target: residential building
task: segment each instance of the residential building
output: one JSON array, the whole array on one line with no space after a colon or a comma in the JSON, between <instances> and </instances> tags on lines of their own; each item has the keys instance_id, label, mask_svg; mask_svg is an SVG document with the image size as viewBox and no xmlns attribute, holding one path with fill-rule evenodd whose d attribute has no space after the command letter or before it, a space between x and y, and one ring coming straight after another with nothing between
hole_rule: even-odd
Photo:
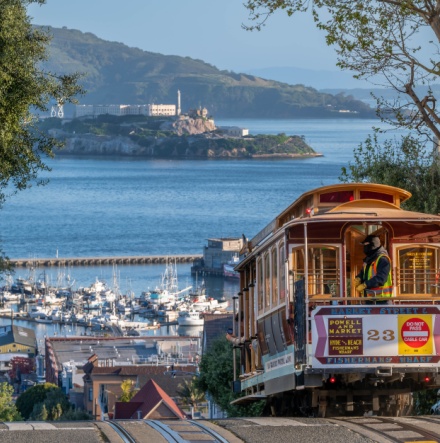
<instances>
[{"instance_id":1,"label":"residential building","mask_svg":"<svg viewBox=\"0 0 440 443\"><path fill-rule=\"evenodd\" d=\"M115 403L121 394L121 385L124 380L131 380L139 390L150 378L159 384L171 398L178 401L177 386L186 378L190 378L196 373L200 352L200 337L155 336L130 337L54 337L46 338L45 349L46 381L57 384L67 393L75 395L75 403L79 404L79 389L83 390L83 399L81 407L99 420L104 418L108 412L113 412Z\"/></svg>"},{"instance_id":2,"label":"residential building","mask_svg":"<svg viewBox=\"0 0 440 443\"><path fill-rule=\"evenodd\" d=\"M37 349L37 345L35 333L33 329L17 326L12 324L6 326L0 327L0 370L10 369L10 361L15 357L20 357L35 358Z\"/></svg>"},{"instance_id":3,"label":"residential building","mask_svg":"<svg viewBox=\"0 0 440 443\"><path fill-rule=\"evenodd\" d=\"M171 397L151 378L135 395L129 402L116 402L115 406L114 419L150 419L154 420L171 419L183 419L187 418L186 414L179 407Z\"/></svg>"}]
</instances>

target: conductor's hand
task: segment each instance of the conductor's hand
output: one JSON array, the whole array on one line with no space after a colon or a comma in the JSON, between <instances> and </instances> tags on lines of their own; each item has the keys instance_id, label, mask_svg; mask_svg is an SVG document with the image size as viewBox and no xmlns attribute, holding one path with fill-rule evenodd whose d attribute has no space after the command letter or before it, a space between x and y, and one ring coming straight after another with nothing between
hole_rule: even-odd
<instances>
[{"instance_id":1,"label":"conductor's hand","mask_svg":"<svg viewBox=\"0 0 440 443\"><path fill-rule=\"evenodd\" d=\"M359 285L361 284L361 279L358 277L356 277L353 282L353 287L355 288Z\"/></svg>"},{"instance_id":2,"label":"conductor's hand","mask_svg":"<svg viewBox=\"0 0 440 443\"><path fill-rule=\"evenodd\" d=\"M360 292L358 293L363 293L367 286L365 285L367 284L361 283L363 284L359 284L356 288L356 291Z\"/></svg>"}]
</instances>

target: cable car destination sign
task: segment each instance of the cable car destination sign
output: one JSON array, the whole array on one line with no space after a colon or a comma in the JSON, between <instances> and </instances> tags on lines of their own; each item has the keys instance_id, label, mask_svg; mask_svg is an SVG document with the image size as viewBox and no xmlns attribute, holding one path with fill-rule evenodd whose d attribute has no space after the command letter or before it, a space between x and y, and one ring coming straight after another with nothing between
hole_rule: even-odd
<instances>
[{"instance_id":1,"label":"cable car destination sign","mask_svg":"<svg viewBox=\"0 0 440 443\"><path fill-rule=\"evenodd\" d=\"M378 364L405 365L413 363L418 365L435 366L440 360L440 309L435 306L377 306L353 306L319 307L313 313L312 329L313 367L342 367L346 365L377 366Z\"/></svg>"}]
</instances>

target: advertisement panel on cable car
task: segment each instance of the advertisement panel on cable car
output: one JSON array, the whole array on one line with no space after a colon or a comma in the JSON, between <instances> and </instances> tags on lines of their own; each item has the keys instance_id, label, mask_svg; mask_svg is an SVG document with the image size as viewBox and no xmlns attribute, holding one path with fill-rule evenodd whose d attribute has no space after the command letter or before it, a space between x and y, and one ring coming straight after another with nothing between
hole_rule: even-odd
<instances>
[{"instance_id":1,"label":"advertisement panel on cable car","mask_svg":"<svg viewBox=\"0 0 440 443\"><path fill-rule=\"evenodd\" d=\"M440 309L436 306L377 306L325 306L317 308L313 314L312 327L313 367L339 368L359 365L363 367L375 367L379 365L398 366L412 364L420 366L436 366L440 360Z\"/></svg>"}]
</instances>

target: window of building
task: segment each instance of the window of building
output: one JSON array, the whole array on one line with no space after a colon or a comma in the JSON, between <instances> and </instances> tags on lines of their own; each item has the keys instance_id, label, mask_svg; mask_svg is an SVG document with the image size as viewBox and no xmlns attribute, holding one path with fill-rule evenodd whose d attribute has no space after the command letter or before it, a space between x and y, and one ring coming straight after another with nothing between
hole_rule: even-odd
<instances>
[{"instance_id":1,"label":"window of building","mask_svg":"<svg viewBox=\"0 0 440 443\"><path fill-rule=\"evenodd\" d=\"M89 388L88 393L88 399L89 401L93 401L93 388Z\"/></svg>"}]
</instances>

